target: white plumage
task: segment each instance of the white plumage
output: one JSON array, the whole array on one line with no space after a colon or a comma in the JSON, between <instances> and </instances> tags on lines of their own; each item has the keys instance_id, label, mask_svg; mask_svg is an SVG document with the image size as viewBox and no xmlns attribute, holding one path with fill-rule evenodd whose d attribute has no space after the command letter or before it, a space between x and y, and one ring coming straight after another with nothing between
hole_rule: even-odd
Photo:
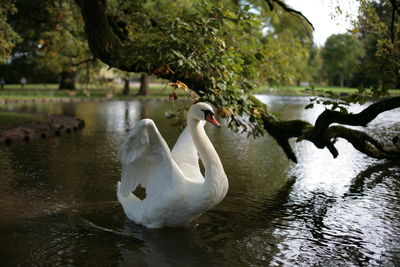
<instances>
[{"instance_id":1,"label":"white plumage","mask_svg":"<svg viewBox=\"0 0 400 267\"><path fill-rule=\"evenodd\" d=\"M219 203L226 195L228 188L228 181L221 162L212 144L206 134L204 128L205 120L216 126L220 124L215 120L212 107L206 103L197 103L189 109L187 121L188 125L182 133L174 147L171 151L152 120L144 119L139 122L128 132L121 147L120 156L122 164L122 175L121 180L118 184L117 195L127 217L137 223L150 228L171 227L184 226L204 212ZM132 193L140 185L146 189L146 196L142 201ZM200 172L199 163L199 154L205 168L205 176Z\"/></svg>"}]
</instances>

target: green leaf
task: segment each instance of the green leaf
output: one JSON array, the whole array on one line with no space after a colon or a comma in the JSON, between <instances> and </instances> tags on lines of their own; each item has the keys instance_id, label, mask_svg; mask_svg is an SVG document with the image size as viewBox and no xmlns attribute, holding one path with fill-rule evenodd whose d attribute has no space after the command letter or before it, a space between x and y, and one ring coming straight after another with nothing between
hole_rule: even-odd
<instances>
[{"instance_id":1,"label":"green leaf","mask_svg":"<svg viewBox=\"0 0 400 267\"><path fill-rule=\"evenodd\" d=\"M310 109L314 107L314 103L311 103L307 105L306 104L305 109Z\"/></svg>"},{"instance_id":2,"label":"green leaf","mask_svg":"<svg viewBox=\"0 0 400 267\"><path fill-rule=\"evenodd\" d=\"M171 49L171 52L176 56L179 58L184 59L186 59L184 55L179 51L173 50L175 49Z\"/></svg>"},{"instance_id":3,"label":"green leaf","mask_svg":"<svg viewBox=\"0 0 400 267\"><path fill-rule=\"evenodd\" d=\"M237 15L235 14L231 11L227 9L226 9L222 11L222 13L226 18L233 19L237 19Z\"/></svg>"},{"instance_id":4,"label":"green leaf","mask_svg":"<svg viewBox=\"0 0 400 267\"><path fill-rule=\"evenodd\" d=\"M261 60L265 59L265 55L263 53L259 52L258 51L255 55L255 56L257 60Z\"/></svg>"}]
</instances>

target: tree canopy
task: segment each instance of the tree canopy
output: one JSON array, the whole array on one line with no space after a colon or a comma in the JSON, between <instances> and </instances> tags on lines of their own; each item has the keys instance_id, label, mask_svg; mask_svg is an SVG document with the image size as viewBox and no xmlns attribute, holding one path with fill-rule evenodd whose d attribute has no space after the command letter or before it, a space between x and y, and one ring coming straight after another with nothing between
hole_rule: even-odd
<instances>
[{"instance_id":1,"label":"tree canopy","mask_svg":"<svg viewBox=\"0 0 400 267\"><path fill-rule=\"evenodd\" d=\"M400 11L400 4L398 0L367 1L363 0L360 6L360 13L358 18L355 22L355 26L354 31L362 43L366 50L366 55L362 61L362 67L357 82L370 86L381 89L385 91L390 88L400 88L400 25L399 21Z\"/></svg>"},{"instance_id":2,"label":"tree canopy","mask_svg":"<svg viewBox=\"0 0 400 267\"><path fill-rule=\"evenodd\" d=\"M1 27L0 36L0 63L5 63L8 58L16 44L18 42L21 40L20 36L16 33L12 26L8 23L7 19L9 14L14 14L17 10L14 3L12 1L8 1L2 0L0 7L0 29Z\"/></svg>"},{"instance_id":3,"label":"tree canopy","mask_svg":"<svg viewBox=\"0 0 400 267\"><path fill-rule=\"evenodd\" d=\"M8 32L13 32L20 37L17 39L9 38L4 40L16 40L9 43L13 46L11 50L0 53L0 57L5 61L11 53L8 66L3 64L2 69L6 74L7 78L12 81L18 81L23 75L31 82L45 81L52 82L61 75L61 79L60 86L64 89L74 89L70 87L62 87L65 82L64 77L70 74L70 78L73 78L76 71L82 64L90 61L94 62L94 58L88 46L82 23L82 17L78 6L72 1L33 1L19 0L17 1L7 1L12 8L1 17L7 18L6 22L9 28ZM70 84L73 86L73 79Z\"/></svg>"},{"instance_id":4,"label":"tree canopy","mask_svg":"<svg viewBox=\"0 0 400 267\"><path fill-rule=\"evenodd\" d=\"M326 42L322 52L322 56L324 64L324 67L329 77L330 83L335 84L338 80L341 87L344 87L344 82L349 80L353 75L356 71L359 66L361 58L364 54L364 49L361 42L351 35L347 34L337 34L329 37Z\"/></svg>"}]
</instances>

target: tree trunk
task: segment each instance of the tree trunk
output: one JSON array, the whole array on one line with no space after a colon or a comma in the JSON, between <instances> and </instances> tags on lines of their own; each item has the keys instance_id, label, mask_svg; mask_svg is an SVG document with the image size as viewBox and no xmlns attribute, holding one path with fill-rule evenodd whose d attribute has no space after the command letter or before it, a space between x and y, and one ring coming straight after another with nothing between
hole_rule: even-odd
<instances>
[{"instance_id":1,"label":"tree trunk","mask_svg":"<svg viewBox=\"0 0 400 267\"><path fill-rule=\"evenodd\" d=\"M59 84L59 90L74 90L76 89L75 84L75 76L76 74L74 70L68 69L69 70L64 70L61 72L61 76Z\"/></svg>"},{"instance_id":2,"label":"tree trunk","mask_svg":"<svg viewBox=\"0 0 400 267\"><path fill-rule=\"evenodd\" d=\"M149 76L146 74L142 74L140 78L140 86L139 91L137 95L146 96L148 95L149 87Z\"/></svg>"},{"instance_id":3,"label":"tree trunk","mask_svg":"<svg viewBox=\"0 0 400 267\"><path fill-rule=\"evenodd\" d=\"M339 74L340 83L340 87L343 88L344 86L344 75L343 74Z\"/></svg>"},{"instance_id":4,"label":"tree trunk","mask_svg":"<svg viewBox=\"0 0 400 267\"><path fill-rule=\"evenodd\" d=\"M130 81L129 76L128 78L124 78L124 88L122 93L124 94L122 95L128 95L130 90Z\"/></svg>"}]
</instances>

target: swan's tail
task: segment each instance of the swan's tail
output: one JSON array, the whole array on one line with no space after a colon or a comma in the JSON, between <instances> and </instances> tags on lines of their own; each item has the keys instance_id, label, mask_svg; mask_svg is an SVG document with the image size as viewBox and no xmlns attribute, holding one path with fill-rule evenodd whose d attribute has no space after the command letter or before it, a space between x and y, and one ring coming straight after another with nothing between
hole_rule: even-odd
<instances>
[{"instance_id":1,"label":"swan's tail","mask_svg":"<svg viewBox=\"0 0 400 267\"><path fill-rule=\"evenodd\" d=\"M127 196L129 197L124 197L120 189L121 185L121 183L122 182L118 181L117 186L117 194L118 200L121 204L123 208L125 213L128 217L132 219L132 207L141 202L141 200L131 193Z\"/></svg>"}]
</instances>

